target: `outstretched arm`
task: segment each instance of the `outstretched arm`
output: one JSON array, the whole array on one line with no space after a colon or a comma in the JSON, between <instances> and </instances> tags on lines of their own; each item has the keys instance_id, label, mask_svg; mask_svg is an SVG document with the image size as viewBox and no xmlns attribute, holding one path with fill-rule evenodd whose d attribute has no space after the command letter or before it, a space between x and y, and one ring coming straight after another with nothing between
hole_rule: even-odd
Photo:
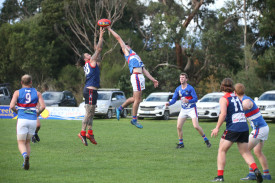
<instances>
[{"instance_id":1,"label":"outstretched arm","mask_svg":"<svg viewBox=\"0 0 275 183\"><path fill-rule=\"evenodd\" d=\"M115 31L110 28L110 26L107 27L107 28L110 33L116 38L119 43L121 47L123 52L126 56L129 55L129 50L128 50L126 45L122 39Z\"/></svg>"},{"instance_id":2,"label":"outstretched arm","mask_svg":"<svg viewBox=\"0 0 275 183\"><path fill-rule=\"evenodd\" d=\"M100 34L98 43L96 47L95 53L92 55L91 60L96 61L98 60L99 55L102 50L103 44L103 35L105 31L105 28L104 30L101 26L100 29Z\"/></svg>"},{"instance_id":3,"label":"outstretched arm","mask_svg":"<svg viewBox=\"0 0 275 183\"><path fill-rule=\"evenodd\" d=\"M158 81L153 77L151 75L143 66L143 71L144 75L152 81L153 81L155 89L157 86L158 88Z\"/></svg>"}]
</instances>

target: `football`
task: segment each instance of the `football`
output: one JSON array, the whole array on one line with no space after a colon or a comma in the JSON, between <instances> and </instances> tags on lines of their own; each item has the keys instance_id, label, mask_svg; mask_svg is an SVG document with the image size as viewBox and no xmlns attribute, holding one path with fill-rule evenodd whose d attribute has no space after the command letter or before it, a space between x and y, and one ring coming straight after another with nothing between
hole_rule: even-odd
<instances>
[{"instance_id":1,"label":"football","mask_svg":"<svg viewBox=\"0 0 275 183\"><path fill-rule=\"evenodd\" d=\"M101 19L99 20L98 20L97 24L101 27L106 27L110 25L111 23L111 21L107 19Z\"/></svg>"}]
</instances>

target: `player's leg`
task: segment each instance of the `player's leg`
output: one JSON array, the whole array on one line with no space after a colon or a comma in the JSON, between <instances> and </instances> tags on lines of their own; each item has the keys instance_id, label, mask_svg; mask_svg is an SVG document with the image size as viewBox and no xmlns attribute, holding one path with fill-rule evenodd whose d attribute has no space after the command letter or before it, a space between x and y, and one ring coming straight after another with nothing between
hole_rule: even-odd
<instances>
[{"instance_id":1,"label":"player's leg","mask_svg":"<svg viewBox=\"0 0 275 183\"><path fill-rule=\"evenodd\" d=\"M133 92L134 102L132 108L132 113L133 119L131 120L131 124L135 125L138 128L143 128L143 127L139 122L138 124L137 117L137 113L139 105L142 99L142 91L135 91Z\"/></svg>"},{"instance_id":2,"label":"player's leg","mask_svg":"<svg viewBox=\"0 0 275 183\"><path fill-rule=\"evenodd\" d=\"M179 142L179 144L177 144L176 148L182 148L184 147L183 138L183 128L182 130L183 126L184 122L185 124L186 118L183 114L180 113L177 120L177 130ZM183 110L185 109L180 109Z\"/></svg>"},{"instance_id":3,"label":"player's leg","mask_svg":"<svg viewBox=\"0 0 275 183\"><path fill-rule=\"evenodd\" d=\"M263 179L261 173L258 168L252 155L248 148L248 143L244 142L239 142L237 143L239 151L242 156L246 162L254 172L256 177L256 179L258 182L262 182Z\"/></svg>"},{"instance_id":4,"label":"player's leg","mask_svg":"<svg viewBox=\"0 0 275 183\"><path fill-rule=\"evenodd\" d=\"M40 119L37 117L37 122L36 129L34 135L33 135L31 140L32 140L33 143L39 142L40 140L39 135L38 137L38 133L41 127Z\"/></svg>"},{"instance_id":5,"label":"player's leg","mask_svg":"<svg viewBox=\"0 0 275 183\"><path fill-rule=\"evenodd\" d=\"M224 181L223 174L224 174L224 170L226 163L226 154L230 147L232 146L233 142L230 141L222 138L220 140L218 152L217 159L217 177L213 178L215 179L211 181L214 182L219 182Z\"/></svg>"},{"instance_id":6,"label":"player's leg","mask_svg":"<svg viewBox=\"0 0 275 183\"><path fill-rule=\"evenodd\" d=\"M271 175L269 174L269 170L267 160L263 152L262 151L264 145L264 141L262 141L256 145L254 149L254 153L257 157L263 169L263 178L267 180L271 180Z\"/></svg>"},{"instance_id":7,"label":"player's leg","mask_svg":"<svg viewBox=\"0 0 275 183\"><path fill-rule=\"evenodd\" d=\"M91 111L88 111L90 115L90 117L88 121L87 122L88 134L87 132L86 136L91 142L92 143L96 145L97 143L94 137L94 134L92 128L93 124L93 120L95 112L96 105L91 105L91 108L89 110Z\"/></svg>"},{"instance_id":8,"label":"player's leg","mask_svg":"<svg viewBox=\"0 0 275 183\"><path fill-rule=\"evenodd\" d=\"M129 105L133 103L134 103L135 100L134 97L135 96L128 98L123 104L116 109L116 116L118 121L120 118L121 113L124 109L125 108Z\"/></svg>"},{"instance_id":9,"label":"player's leg","mask_svg":"<svg viewBox=\"0 0 275 183\"><path fill-rule=\"evenodd\" d=\"M206 136L203 131L203 130L199 124L198 120L197 111L195 107L190 109L189 110L189 115L192 120L193 126L198 132L202 137L207 147L210 148L211 146L211 144Z\"/></svg>"}]
</instances>

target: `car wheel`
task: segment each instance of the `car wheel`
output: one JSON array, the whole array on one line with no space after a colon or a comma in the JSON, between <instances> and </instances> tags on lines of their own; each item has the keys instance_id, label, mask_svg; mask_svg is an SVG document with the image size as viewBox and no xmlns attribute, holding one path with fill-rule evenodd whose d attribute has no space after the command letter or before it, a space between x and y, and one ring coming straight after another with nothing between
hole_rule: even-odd
<instances>
[{"instance_id":1,"label":"car wheel","mask_svg":"<svg viewBox=\"0 0 275 183\"><path fill-rule=\"evenodd\" d=\"M128 112L125 108L121 114L122 119L123 118L126 118L128 114Z\"/></svg>"},{"instance_id":2,"label":"car wheel","mask_svg":"<svg viewBox=\"0 0 275 183\"><path fill-rule=\"evenodd\" d=\"M113 115L112 110L113 109L109 109L107 112L106 117L107 119L111 119L112 117L112 113Z\"/></svg>"},{"instance_id":3,"label":"car wheel","mask_svg":"<svg viewBox=\"0 0 275 183\"><path fill-rule=\"evenodd\" d=\"M169 120L169 111L165 111L163 117L164 120Z\"/></svg>"}]
</instances>

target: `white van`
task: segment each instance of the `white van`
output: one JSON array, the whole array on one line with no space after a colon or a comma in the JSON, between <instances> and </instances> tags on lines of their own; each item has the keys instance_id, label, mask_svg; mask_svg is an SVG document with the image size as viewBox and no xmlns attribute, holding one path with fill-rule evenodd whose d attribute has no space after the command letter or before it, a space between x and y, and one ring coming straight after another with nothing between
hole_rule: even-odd
<instances>
[{"instance_id":1,"label":"white van","mask_svg":"<svg viewBox=\"0 0 275 183\"><path fill-rule=\"evenodd\" d=\"M256 98L254 99L256 104L260 110L260 111L262 115L265 119L271 119L275 120L275 90L271 90L273 91L267 91L262 94L259 98Z\"/></svg>"},{"instance_id":2,"label":"white van","mask_svg":"<svg viewBox=\"0 0 275 183\"><path fill-rule=\"evenodd\" d=\"M163 118L164 120L168 120L170 116L177 116L179 113L181 109L181 101L179 100L176 101L176 103L170 106L166 107L165 104L171 100L173 96L174 93L168 92L154 92L156 93L151 93L144 101L140 103L138 110L138 114L137 115L139 119L142 119L146 117L153 118Z\"/></svg>"}]
</instances>

